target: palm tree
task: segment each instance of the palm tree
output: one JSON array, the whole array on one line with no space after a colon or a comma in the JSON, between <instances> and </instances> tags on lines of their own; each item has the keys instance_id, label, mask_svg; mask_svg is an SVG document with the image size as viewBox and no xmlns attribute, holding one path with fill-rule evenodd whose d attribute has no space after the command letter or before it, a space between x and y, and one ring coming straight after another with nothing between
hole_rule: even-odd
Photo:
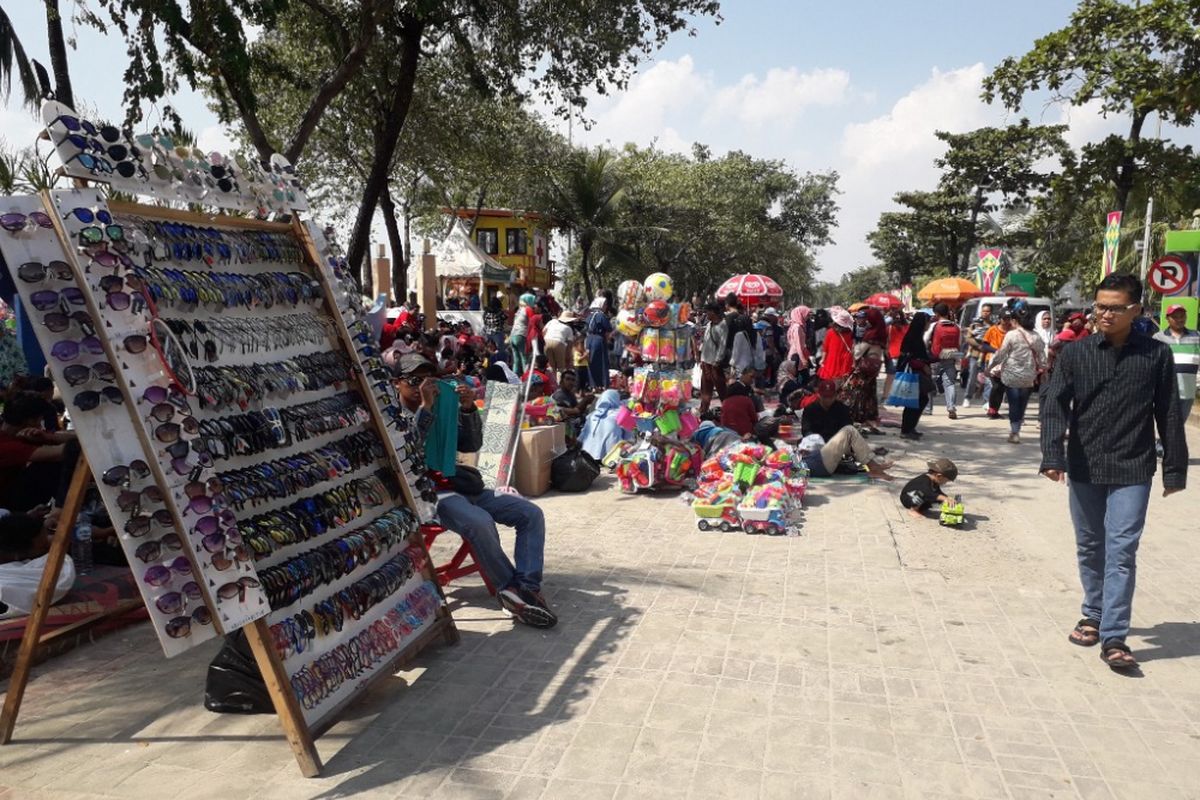
<instances>
[{"instance_id":1,"label":"palm tree","mask_svg":"<svg viewBox=\"0 0 1200 800\"><path fill-rule=\"evenodd\" d=\"M591 260L595 246L613 240L620 208L625 198L625 182L619 170L619 160L615 154L600 146L594 150L580 149L568 155L566 168L561 175L551 175L548 182L549 194L547 205L551 215L573 236L580 249L581 261L580 272L587 297L593 297L592 266Z\"/></svg>"},{"instance_id":2,"label":"palm tree","mask_svg":"<svg viewBox=\"0 0 1200 800\"><path fill-rule=\"evenodd\" d=\"M28 58L6 12L0 6L0 96L7 100L11 91L11 79L15 69L21 87L23 103L32 108L37 107L41 97L40 89L32 61Z\"/></svg>"}]
</instances>

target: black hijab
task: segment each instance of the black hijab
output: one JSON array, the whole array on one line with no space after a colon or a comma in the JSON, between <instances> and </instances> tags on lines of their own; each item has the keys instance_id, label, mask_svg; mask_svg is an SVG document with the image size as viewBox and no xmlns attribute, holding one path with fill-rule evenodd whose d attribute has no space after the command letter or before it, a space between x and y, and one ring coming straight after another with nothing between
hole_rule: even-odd
<instances>
[{"instance_id":1,"label":"black hijab","mask_svg":"<svg viewBox=\"0 0 1200 800\"><path fill-rule=\"evenodd\" d=\"M900 349L901 354L913 359L929 361L930 359L924 340L924 335L929 319L929 315L922 313L916 313L913 318L901 342Z\"/></svg>"}]
</instances>

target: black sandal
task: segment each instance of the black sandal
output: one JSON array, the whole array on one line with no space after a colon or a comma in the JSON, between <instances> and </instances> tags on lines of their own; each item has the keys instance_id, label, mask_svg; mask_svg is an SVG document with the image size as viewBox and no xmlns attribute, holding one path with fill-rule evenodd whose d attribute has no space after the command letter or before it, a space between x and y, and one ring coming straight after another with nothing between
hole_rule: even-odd
<instances>
[{"instance_id":1,"label":"black sandal","mask_svg":"<svg viewBox=\"0 0 1200 800\"><path fill-rule=\"evenodd\" d=\"M1100 658L1114 671L1136 670L1139 666L1130 649L1122 639L1109 639L1102 644Z\"/></svg>"},{"instance_id":2,"label":"black sandal","mask_svg":"<svg viewBox=\"0 0 1200 800\"><path fill-rule=\"evenodd\" d=\"M1094 646L1099 643L1099 631L1100 623L1097 619L1083 618L1077 623L1068 639L1073 644L1083 647L1089 647Z\"/></svg>"}]
</instances>

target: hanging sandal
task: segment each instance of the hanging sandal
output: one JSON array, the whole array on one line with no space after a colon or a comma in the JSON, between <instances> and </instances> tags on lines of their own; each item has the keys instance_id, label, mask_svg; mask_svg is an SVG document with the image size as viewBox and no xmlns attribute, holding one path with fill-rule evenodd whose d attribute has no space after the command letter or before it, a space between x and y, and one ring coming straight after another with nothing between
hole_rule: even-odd
<instances>
[{"instance_id":1,"label":"hanging sandal","mask_svg":"<svg viewBox=\"0 0 1200 800\"><path fill-rule=\"evenodd\" d=\"M1094 646L1099 643L1099 632L1100 622L1096 620L1088 618L1082 618L1076 625L1069 635L1068 640L1073 644L1083 647L1089 647Z\"/></svg>"},{"instance_id":2,"label":"hanging sandal","mask_svg":"<svg viewBox=\"0 0 1200 800\"><path fill-rule=\"evenodd\" d=\"M1138 668L1138 663L1132 655L1130 648L1121 639L1108 639L1102 645L1100 657L1109 667L1115 671L1133 670Z\"/></svg>"}]
</instances>

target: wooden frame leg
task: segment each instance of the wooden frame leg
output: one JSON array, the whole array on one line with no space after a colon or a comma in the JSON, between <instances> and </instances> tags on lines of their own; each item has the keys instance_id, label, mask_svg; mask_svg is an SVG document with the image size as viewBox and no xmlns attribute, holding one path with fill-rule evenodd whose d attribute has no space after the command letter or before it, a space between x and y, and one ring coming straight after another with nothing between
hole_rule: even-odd
<instances>
[{"instance_id":1,"label":"wooden frame leg","mask_svg":"<svg viewBox=\"0 0 1200 800\"><path fill-rule=\"evenodd\" d=\"M72 477L47 558L47 562L24 633L0 717L0 745L11 742L16 719L30 675L40 641L42 628L54 600L53 596L69 546L75 521L82 506L85 493L91 481L90 468L85 457L81 454Z\"/></svg>"},{"instance_id":2,"label":"wooden frame leg","mask_svg":"<svg viewBox=\"0 0 1200 800\"><path fill-rule=\"evenodd\" d=\"M278 654L274 648L266 621L260 619L243 628L246 635L286 736L290 744L303 776L310 778L320 776L322 764L312 736Z\"/></svg>"}]
</instances>

